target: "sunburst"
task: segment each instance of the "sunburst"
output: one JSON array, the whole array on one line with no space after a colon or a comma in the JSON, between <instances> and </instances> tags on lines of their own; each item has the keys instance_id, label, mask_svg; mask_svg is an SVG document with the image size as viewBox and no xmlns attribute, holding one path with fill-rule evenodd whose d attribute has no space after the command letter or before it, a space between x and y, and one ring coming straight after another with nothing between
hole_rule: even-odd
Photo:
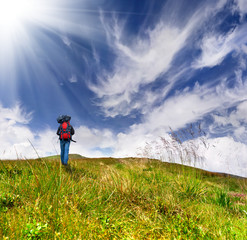
<instances>
[{"instance_id":1,"label":"sunburst","mask_svg":"<svg viewBox=\"0 0 247 240\"><path fill-rule=\"evenodd\" d=\"M11 34L15 34L24 22L25 20L29 20L38 14L39 11L41 6L39 1L27 0L0 0L0 32L1 38L9 38Z\"/></svg>"}]
</instances>

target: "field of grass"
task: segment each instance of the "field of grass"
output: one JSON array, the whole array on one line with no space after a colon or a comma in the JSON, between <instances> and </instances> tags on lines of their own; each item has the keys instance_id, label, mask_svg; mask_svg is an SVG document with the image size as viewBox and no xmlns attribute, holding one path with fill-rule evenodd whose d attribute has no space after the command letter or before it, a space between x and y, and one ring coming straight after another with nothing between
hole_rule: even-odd
<instances>
[{"instance_id":1,"label":"field of grass","mask_svg":"<svg viewBox=\"0 0 247 240\"><path fill-rule=\"evenodd\" d=\"M59 156L51 158L17 161L0 161L0 239L153 239L247 239L247 180L211 174L204 171L175 164L165 163L157 160L128 158L124 159L105 158L97 159L91 159L72 156L67 167L61 166Z\"/></svg>"}]
</instances>

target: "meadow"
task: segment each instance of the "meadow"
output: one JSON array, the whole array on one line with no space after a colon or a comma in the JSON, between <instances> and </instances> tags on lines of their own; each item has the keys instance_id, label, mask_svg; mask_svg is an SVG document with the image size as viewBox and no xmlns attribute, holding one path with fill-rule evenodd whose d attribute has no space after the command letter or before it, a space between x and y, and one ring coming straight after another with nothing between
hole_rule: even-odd
<instances>
[{"instance_id":1,"label":"meadow","mask_svg":"<svg viewBox=\"0 0 247 240\"><path fill-rule=\"evenodd\" d=\"M121 159L109 158L84 158L78 155L70 155L69 166L65 167L60 164L59 156L31 160L5 161L0 161L0 239L7 239L159 239L247 239L247 179L213 173L173 163L168 163L153 159L137 158L125 158Z\"/></svg>"}]
</instances>

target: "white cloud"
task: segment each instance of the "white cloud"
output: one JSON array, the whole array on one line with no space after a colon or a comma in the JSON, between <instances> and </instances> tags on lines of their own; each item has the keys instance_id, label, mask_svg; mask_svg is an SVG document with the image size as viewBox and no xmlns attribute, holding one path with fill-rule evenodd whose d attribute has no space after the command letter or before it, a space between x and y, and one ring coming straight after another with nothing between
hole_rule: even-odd
<instances>
[{"instance_id":1,"label":"white cloud","mask_svg":"<svg viewBox=\"0 0 247 240\"><path fill-rule=\"evenodd\" d=\"M74 74L69 78L69 82L71 83L75 83L78 82L77 76Z\"/></svg>"},{"instance_id":2,"label":"white cloud","mask_svg":"<svg viewBox=\"0 0 247 240\"><path fill-rule=\"evenodd\" d=\"M0 105L0 138L3 139L0 146L0 160L2 157L6 158L11 157L16 158L18 155L19 146L21 145L25 147L27 143L28 139L33 140L33 134L27 126L31 119L32 113L26 113L18 103L12 108L5 108Z\"/></svg>"},{"instance_id":3,"label":"white cloud","mask_svg":"<svg viewBox=\"0 0 247 240\"><path fill-rule=\"evenodd\" d=\"M247 5L246 0L235 0L236 3L242 17L243 19L243 17L247 12Z\"/></svg>"},{"instance_id":4,"label":"white cloud","mask_svg":"<svg viewBox=\"0 0 247 240\"><path fill-rule=\"evenodd\" d=\"M202 53L200 58L193 65L193 67L198 68L208 67L212 67L221 63L226 55L232 51L232 41L234 37L235 33L234 32L226 36L218 35L217 37L216 35L208 36L204 37L201 48L202 49Z\"/></svg>"},{"instance_id":5,"label":"white cloud","mask_svg":"<svg viewBox=\"0 0 247 240\"><path fill-rule=\"evenodd\" d=\"M246 55L247 53L247 47L244 43L242 46L242 50Z\"/></svg>"},{"instance_id":6,"label":"white cloud","mask_svg":"<svg viewBox=\"0 0 247 240\"><path fill-rule=\"evenodd\" d=\"M27 113L24 111L19 103L17 103L14 107L10 109L11 108L4 108L0 103L0 113L1 111L0 118L0 122L5 122L3 121L8 120L8 124L11 125L16 123L27 124L29 123L32 117L32 112L28 113Z\"/></svg>"},{"instance_id":7,"label":"white cloud","mask_svg":"<svg viewBox=\"0 0 247 240\"><path fill-rule=\"evenodd\" d=\"M199 86L197 83L193 90L186 89L185 91L177 92L177 94L171 97L158 107L152 109L145 117L142 123L133 126L132 129L144 129L145 132L149 132L154 134L159 133L161 129L168 130L170 126L175 130L183 127L187 124L197 121L213 111L223 109L228 106L237 102L245 100L245 92L247 89L247 85L242 85L235 89L230 90L223 84L219 86L215 89L208 89L207 85L203 86ZM239 110L238 119L240 116L244 117L244 107L240 106Z\"/></svg>"},{"instance_id":8,"label":"white cloud","mask_svg":"<svg viewBox=\"0 0 247 240\"><path fill-rule=\"evenodd\" d=\"M231 124L234 126L240 126L241 122L245 122L247 125L247 101L243 101L245 102L240 103L237 107L236 111L233 111L230 115L229 119Z\"/></svg>"},{"instance_id":9,"label":"white cloud","mask_svg":"<svg viewBox=\"0 0 247 240\"><path fill-rule=\"evenodd\" d=\"M32 131L29 125L32 113L25 112L21 106L18 104L12 108L5 108L0 105L0 138L5 140L1 142L0 149L0 159L19 159L43 157L56 154L60 154L60 147L56 130L47 128L42 130L42 132L38 131ZM100 130L98 129L90 129L84 126L75 129L76 133L74 138L78 143L71 143L70 153L77 153L89 157L103 156L104 154L99 150L101 149L114 147L115 142L113 133L109 130L105 129Z\"/></svg>"},{"instance_id":10,"label":"white cloud","mask_svg":"<svg viewBox=\"0 0 247 240\"><path fill-rule=\"evenodd\" d=\"M241 52L245 50L246 36L246 25L244 25L240 27L225 35L214 33L207 34L202 40L201 47L201 51L202 51L201 55L192 65L192 67L196 68L213 67L217 65L222 64L221 63L227 55L233 51Z\"/></svg>"},{"instance_id":11,"label":"white cloud","mask_svg":"<svg viewBox=\"0 0 247 240\"><path fill-rule=\"evenodd\" d=\"M144 113L159 99L165 98L167 92L172 88L177 80L180 80L179 74L185 71L190 72L196 70L188 67L188 63L174 71L174 75L177 75L177 78L173 76L167 79L169 85L161 91L159 95L152 97L150 102L140 100L140 95L144 96L151 91L148 89L143 90L142 87L154 82L171 68L174 59L187 43L188 39L192 40L198 37L193 35L208 19L216 15L226 4L226 0L221 0L214 4L205 3L197 9L182 23L176 17L172 17L172 23L168 18L164 17L151 28L132 38L128 39L124 33L125 22L119 22L116 15L108 22L101 11L100 17L107 37L108 43L115 53L116 57L115 61L112 63L113 67L112 71L108 72L101 71L98 77L98 83L89 86L101 100L99 104L102 108L106 116L113 117L120 115L127 116L134 110L138 110ZM213 66L220 63L227 54L232 51L233 47L237 48L238 44L244 42L244 28L232 32L229 36L212 35L208 35L203 39L202 46L202 55L200 59L192 65L197 68L208 66ZM168 9L164 8L164 15L170 11L175 9ZM138 92L138 100L136 97Z\"/></svg>"},{"instance_id":12,"label":"white cloud","mask_svg":"<svg viewBox=\"0 0 247 240\"><path fill-rule=\"evenodd\" d=\"M247 145L239 142L236 142L233 138L229 137L225 137L221 138L217 138L208 140L210 148L206 149L204 154L205 158L205 169L212 171L227 173L238 175L245 177L247 177Z\"/></svg>"},{"instance_id":13,"label":"white cloud","mask_svg":"<svg viewBox=\"0 0 247 240\"><path fill-rule=\"evenodd\" d=\"M246 132L246 130L244 126L241 126L237 128L234 130L234 137L235 135L237 139L241 139L241 138Z\"/></svg>"},{"instance_id":14,"label":"white cloud","mask_svg":"<svg viewBox=\"0 0 247 240\"><path fill-rule=\"evenodd\" d=\"M63 42L63 43L69 47L71 46L71 41L67 36L63 36L61 37Z\"/></svg>"},{"instance_id":15,"label":"white cloud","mask_svg":"<svg viewBox=\"0 0 247 240\"><path fill-rule=\"evenodd\" d=\"M95 92L99 98L102 98L101 105L107 116L113 117L119 114L123 115L127 115L134 109L141 106L132 102L134 94L139 90L141 86L154 82L159 76L168 70L174 57L185 44L188 37L193 31L195 25L198 24L199 16L196 16L190 20L183 29L160 21L153 29L150 29L145 32L146 37L144 39L143 36L132 39L132 44L126 45L122 38L123 24L119 24L116 19L115 19L113 28L109 28L102 16L102 23L105 28L109 43L115 52L117 57L114 63L114 68L112 72L101 72L98 77L99 83L96 85L90 85L91 90Z\"/></svg>"},{"instance_id":16,"label":"white cloud","mask_svg":"<svg viewBox=\"0 0 247 240\"><path fill-rule=\"evenodd\" d=\"M102 148L102 149L107 148L111 148L115 146L115 139L113 134L110 130L106 129L90 129L84 126L80 126L79 128L75 128L76 135L75 133L74 139L78 142L75 144L71 143L71 152L78 153L83 154L81 155L92 157L96 157L103 156L103 153L98 150L94 150L97 148L97 149Z\"/></svg>"},{"instance_id":17,"label":"white cloud","mask_svg":"<svg viewBox=\"0 0 247 240\"><path fill-rule=\"evenodd\" d=\"M100 57L96 50L94 46L92 46L92 50L94 61L95 59L96 64L99 64L100 62Z\"/></svg>"},{"instance_id":18,"label":"white cloud","mask_svg":"<svg viewBox=\"0 0 247 240\"><path fill-rule=\"evenodd\" d=\"M212 115L214 119L214 123L211 126L211 130L213 133L214 129L217 129L222 131L232 131L235 138L236 139L242 142L247 142L247 135L246 131L247 121L247 101L244 101L237 104L235 110L232 110L230 113L226 112L222 113L224 114Z\"/></svg>"},{"instance_id":19,"label":"white cloud","mask_svg":"<svg viewBox=\"0 0 247 240\"><path fill-rule=\"evenodd\" d=\"M0 149L0 159L15 159L36 158L39 156L45 156L51 152L54 154L55 150L53 146L56 138L54 135L54 131L50 130L45 130L40 133L36 133L30 129L29 124L31 120L32 113L25 112L23 108L18 104L12 108L5 108L0 105L0 138L5 140L1 142Z\"/></svg>"}]
</instances>

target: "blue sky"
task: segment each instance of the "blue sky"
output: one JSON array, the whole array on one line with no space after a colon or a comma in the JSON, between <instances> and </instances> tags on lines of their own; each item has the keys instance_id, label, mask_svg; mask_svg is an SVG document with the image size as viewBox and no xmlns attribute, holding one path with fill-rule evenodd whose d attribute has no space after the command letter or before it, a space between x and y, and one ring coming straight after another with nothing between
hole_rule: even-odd
<instances>
[{"instance_id":1,"label":"blue sky","mask_svg":"<svg viewBox=\"0 0 247 240\"><path fill-rule=\"evenodd\" d=\"M169 138L170 128L176 131L187 128L191 124L200 123L206 134L207 147L203 149L198 138L193 140L194 145L198 146L198 153L203 161L202 167L209 170L227 172L247 177L247 136L246 132L247 116L247 73L246 69L247 49L247 7L246 0L200 0L117 0L77 0L71 1L59 0L23 0L19 1L11 0L3 4L0 20L0 135L4 142L0 147L0 159L36 157L34 149L30 145L30 140L41 157L58 153L59 147L55 133L57 128L56 117L61 114L68 114L72 116L71 124L75 127L77 144L71 144L71 153L79 153L85 156L112 156L119 157L145 155L143 149L147 142L155 146L159 145L159 153L150 150L150 156L159 157L164 154L159 142L159 137Z\"/></svg>"}]
</instances>

